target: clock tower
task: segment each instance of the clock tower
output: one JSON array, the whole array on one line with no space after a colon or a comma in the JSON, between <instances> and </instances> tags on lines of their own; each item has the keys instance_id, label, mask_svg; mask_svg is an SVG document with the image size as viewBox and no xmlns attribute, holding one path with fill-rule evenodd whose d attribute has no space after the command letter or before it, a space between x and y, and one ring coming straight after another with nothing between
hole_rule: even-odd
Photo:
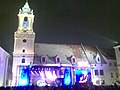
<instances>
[{"instance_id":1,"label":"clock tower","mask_svg":"<svg viewBox=\"0 0 120 90\"><path fill-rule=\"evenodd\" d=\"M27 1L26 1L25 5L20 9L19 8L18 19L18 28L16 32L14 34L14 43L13 58L12 76L12 85L14 86L18 84L19 73L18 66L21 65L31 65L29 64L33 63L34 55L34 48L35 34L33 30L33 26L34 18L33 10L31 10Z\"/></svg>"}]
</instances>

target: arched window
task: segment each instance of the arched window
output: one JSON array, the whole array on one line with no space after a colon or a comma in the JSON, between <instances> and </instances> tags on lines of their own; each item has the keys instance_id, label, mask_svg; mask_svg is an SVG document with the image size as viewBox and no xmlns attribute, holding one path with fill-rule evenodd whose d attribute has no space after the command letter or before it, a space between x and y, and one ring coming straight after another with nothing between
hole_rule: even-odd
<instances>
[{"instance_id":1,"label":"arched window","mask_svg":"<svg viewBox=\"0 0 120 90\"><path fill-rule=\"evenodd\" d=\"M26 17L25 16L24 21L28 21L28 18Z\"/></svg>"},{"instance_id":2,"label":"arched window","mask_svg":"<svg viewBox=\"0 0 120 90\"><path fill-rule=\"evenodd\" d=\"M25 63L25 59L22 59L22 63Z\"/></svg>"},{"instance_id":3,"label":"arched window","mask_svg":"<svg viewBox=\"0 0 120 90\"><path fill-rule=\"evenodd\" d=\"M26 27L28 26L28 18L26 16L24 19L23 26Z\"/></svg>"},{"instance_id":4,"label":"arched window","mask_svg":"<svg viewBox=\"0 0 120 90\"><path fill-rule=\"evenodd\" d=\"M23 49L23 53L25 53L25 49Z\"/></svg>"}]
</instances>

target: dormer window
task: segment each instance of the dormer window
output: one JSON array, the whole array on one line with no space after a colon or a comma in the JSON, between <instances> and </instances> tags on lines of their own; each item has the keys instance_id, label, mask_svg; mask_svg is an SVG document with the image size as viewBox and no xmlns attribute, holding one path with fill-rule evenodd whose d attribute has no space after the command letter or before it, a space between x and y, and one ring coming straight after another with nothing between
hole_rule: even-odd
<instances>
[{"instance_id":1,"label":"dormer window","mask_svg":"<svg viewBox=\"0 0 120 90\"><path fill-rule=\"evenodd\" d=\"M61 61L60 62L60 57L57 56L55 59L56 63L60 63Z\"/></svg>"},{"instance_id":2,"label":"dormer window","mask_svg":"<svg viewBox=\"0 0 120 90\"><path fill-rule=\"evenodd\" d=\"M45 62L45 57L42 57L42 62Z\"/></svg>"},{"instance_id":3,"label":"dormer window","mask_svg":"<svg viewBox=\"0 0 120 90\"><path fill-rule=\"evenodd\" d=\"M41 56L41 63L44 64L46 63L45 57L43 56Z\"/></svg>"},{"instance_id":4,"label":"dormer window","mask_svg":"<svg viewBox=\"0 0 120 90\"><path fill-rule=\"evenodd\" d=\"M99 57L98 59L98 63L100 61Z\"/></svg>"},{"instance_id":5,"label":"dormer window","mask_svg":"<svg viewBox=\"0 0 120 90\"><path fill-rule=\"evenodd\" d=\"M73 55L71 58L71 63L74 64L76 63L76 59Z\"/></svg>"},{"instance_id":6,"label":"dormer window","mask_svg":"<svg viewBox=\"0 0 120 90\"><path fill-rule=\"evenodd\" d=\"M75 58L71 58L73 59L73 62L75 62Z\"/></svg>"}]
</instances>

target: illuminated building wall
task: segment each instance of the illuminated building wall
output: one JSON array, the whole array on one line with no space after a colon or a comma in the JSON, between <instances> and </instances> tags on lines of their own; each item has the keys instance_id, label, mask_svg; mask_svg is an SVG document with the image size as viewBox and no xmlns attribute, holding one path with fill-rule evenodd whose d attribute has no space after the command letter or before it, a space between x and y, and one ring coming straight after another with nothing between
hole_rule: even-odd
<instances>
[{"instance_id":1,"label":"illuminated building wall","mask_svg":"<svg viewBox=\"0 0 120 90\"><path fill-rule=\"evenodd\" d=\"M81 69L89 69L91 72L91 76L93 83L94 84L99 85L104 84L109 85L117 81L118 77L118 72L117 68L116 61L117 60L108 58L105 56L94 47L83 46L84 48L85 49L81 48L81 45L74 45L58 44L48 44L36 43L35 46L35 58L34 63L39 64L40 64L41 56L45 58L46 62L46 64L54 64L56 63L55 60L56 55L60 58L61 64L71 65L72 64L71 59L75 58L75 64L74 62L73 66L77 66Z\"/></svg>"},{"instance_id":2,"label":"illuminated building wall","mask_svg":"<svg viewBox=\"0 0 120 90\"><path fill-rule=\"evenodd\" d=\"M36 64L49 65L47 64L60 65L67 66L68 65L76 67L80 69L86 69L90 70L91 74L91 78L93 82L93 84L101 85L102 84L111 84L113 80L114 82L118 78L113 76L115 76L115 73L117 77L117 69L116 66L113 67L108 64L111 63L116 63L116 61L114 60L110 60L103 55L98 48L99 47L91 47L82 45L72 45L58 44L36 43L34 42L35 38L35 34L33 30L33 26L34 18L33 10L31 10L28 4L28 2L26 2L23 8L19 10L18 19L19 23L18 24L18 28L17 30L14 34L14 45L13 56L13 60L12 75L13 73L12 80L12 86L18 85L19 80L18 82L19 73L21 72L17 72L17 69L19 65L32 65ZM73 69L72 74L72 75L75 73ZM41 81L37 82L40 83ZM70 77L75 77L73 76L72 76ZM75 80L74 80L72 81L77 81ZM47 71L46 73L48 73ZM109 77L106 77L107 76Z\"/></svg>"},{"instance_id":3,"label":"illuminated building wall","mask_svg":"<svg viewBox=\"0 0 120 90\"><path fill-rule=\"evenodd\" d=\"M2 85L6 86L7 82L9 79L7 78L9 74L7 71L8 64L10 57L10 56L5 50L0 47L0 86L4 86Z\"/></svg>"},{"instance_id":4,"label":"illuminated building wall","mask_svg":"<svg viewBox=\"0 0 120 90\"><path fill-rule=\"evenodd\" d=\"M34 53L34 47L35 33L33 31L33 25L34 19L33 10L31 10L28 4L28 2L26 2L24 6L23 6L21 10L20 8L18 15L18 19L19 23L18 24L18 28L16 32L14 34L14 44L13 59L13 63L12 74L13 74L12 79L12 83L13 87L15 84L16 86L18 82L17 78L19 77L17 73L17 66L20 65L31 65L29 64L33 63Z\"/></svg>"},{"instance_id":5,"label":"illuminated building wall","mask_svg":"<svg viewBox=\"0 0 120 90\"><path fill-rule=\"evenodd\" d=\"M120 45L114 47L116 56L117 64L119 73L118 77L119 75L119 81L120 79Z\"/></svg>"}]
</instances>

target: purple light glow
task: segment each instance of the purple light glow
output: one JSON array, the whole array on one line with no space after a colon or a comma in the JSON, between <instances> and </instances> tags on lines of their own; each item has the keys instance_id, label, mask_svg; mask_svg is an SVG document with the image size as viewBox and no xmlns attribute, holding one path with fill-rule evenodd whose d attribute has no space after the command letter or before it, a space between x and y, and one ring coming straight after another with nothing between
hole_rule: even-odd
<instances>
[{"instance_id":1,"label":"purple light glow","mask_svg":"<svg viewBox=\"0 0 120 90\"><path fill-rule=\"evenodd\" d=\"M31 73L33 75L35 75L32 70Z\"/></svg>"},{"instance_id":2,"label":"purple light glow","mask_svg":"<svg viewBox=\"0 0 120 90\"><path fill-rule=\"evenodd\" d=\"M39 75L36 70L35 73L38 77Z\"/></svg>"},{"instance_id":3,"label":"purple light glow","mask_svg":"<svg viewBox=\"0 0 120 90\"><path fill-rule=\"evenodd\" d=\"M33 84L37 84L38 86L42 86L50 84L51 85L57 78L57 74L55 73L57 73L55 69L48 68L44 68L44 70L40 69L40 70L37 69L31 70L31 77L32 75L31 79L32 77L32 82Z\"/></svg>"},{"instance_id":4,"label":"purple light glow","mask_svg":"<svg viewBox=\"0 0 120 90\"><path fill-rule=\"evenodd\" d=\"M53 77L52 73L49 71L45 71L45 74L47 78L48 79L52 81L54 80Z\"/></svg>"}]
</instances>

